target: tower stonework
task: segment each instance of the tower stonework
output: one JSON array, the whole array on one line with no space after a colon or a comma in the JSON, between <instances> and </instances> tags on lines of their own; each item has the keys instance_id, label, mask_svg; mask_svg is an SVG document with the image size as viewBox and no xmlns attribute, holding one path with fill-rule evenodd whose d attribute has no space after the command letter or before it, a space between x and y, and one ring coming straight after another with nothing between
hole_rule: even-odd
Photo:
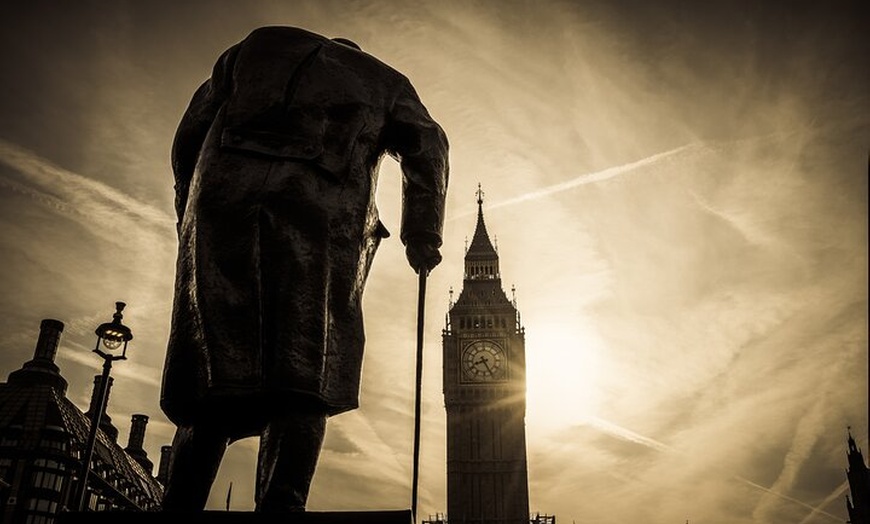
<instances>
[{"instance_id":1,"label":"tower stonework","mask_svg":"<svg viewBox=\"0 0 870 524\"><path fill-rule=\"evenodd\" d=\"M525 425L526 388L524 332L515 303L507 297L501 285L498 254L489 238L484 222L482 193L479 189L477 225L465 255L463 288L458 298L450 307L443 335L443 388L447 418L447 519L452 524L529 524L529 504Z\"/></svg>"}]
</instances>

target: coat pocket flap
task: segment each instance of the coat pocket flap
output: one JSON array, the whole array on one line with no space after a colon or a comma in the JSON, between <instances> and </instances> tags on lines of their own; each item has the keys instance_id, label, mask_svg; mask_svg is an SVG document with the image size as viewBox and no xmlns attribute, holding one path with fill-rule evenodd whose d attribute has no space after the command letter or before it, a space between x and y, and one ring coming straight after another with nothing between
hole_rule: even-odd
<instances>
[{"instance_id":1,"label":"coat pocket flap","mask_svg":"<svg viewBox=\"0 0 870 524\"><path fill-rule=\"evenodd\" d=\"M276 132L238 128L226 128L221 135L221 147L254 152L276 157L303 160L314 160L322 154L323 148L321 141L316 138Z\"/></svg>"}]
</instances>

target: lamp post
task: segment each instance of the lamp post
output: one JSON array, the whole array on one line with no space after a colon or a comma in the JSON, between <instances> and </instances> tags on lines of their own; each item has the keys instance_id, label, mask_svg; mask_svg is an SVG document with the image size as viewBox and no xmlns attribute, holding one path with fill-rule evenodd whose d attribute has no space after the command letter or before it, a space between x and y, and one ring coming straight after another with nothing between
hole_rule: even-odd
<instances>
[{"instance_id":1,"label":"lamp post","mask_svg":"<svg viewBox=\"0 0 870 524\"><path fill-rule=\"evenodd\" d=\"M111 322L101 324L95 331L97 338L96 345L93 351L104 359L100 388L96 404L91 415L90 429L84 455L80 466L79 481L76 498L76 506L79 511L84 511L87 491L88 478L96 442L96 438L105 404L108 388L110 371L113 361L126 359L127 344L133 337L130 328L122 324L122 312L126 304L122 302L116 302L116 311Z\"/></svg>"}]
</instances>

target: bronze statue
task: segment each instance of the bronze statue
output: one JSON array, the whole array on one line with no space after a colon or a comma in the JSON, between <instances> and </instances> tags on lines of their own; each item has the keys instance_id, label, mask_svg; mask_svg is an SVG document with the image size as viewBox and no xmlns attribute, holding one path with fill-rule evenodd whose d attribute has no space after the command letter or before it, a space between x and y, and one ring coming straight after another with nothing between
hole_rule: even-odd
<instances>
[{"instance_id":1,"label":"bronze statue","mask_svg":"<svg viewBox=\"0 0 870 524\"><path fill-rule=\"evenodd\" d=\"M380 159L387 153L400 161L403 181L401 235L409 263L416 272L432 270L439 262L448 172L448 141L442 129L430 116L407 78L346 40L327 38L295 27L263 27L220 55L209 78L195 93L178 127L172 151L179 241L174 307L161 393L161 407L177 428L163 510L202 511L227 445L238 438L260 436L256 492L256 511L303 511L323 439L327 417L357 408L364 340L361 300L370 265L381 240L390 235L379 219L374 198Z\"/></svg>"}]
</instances>

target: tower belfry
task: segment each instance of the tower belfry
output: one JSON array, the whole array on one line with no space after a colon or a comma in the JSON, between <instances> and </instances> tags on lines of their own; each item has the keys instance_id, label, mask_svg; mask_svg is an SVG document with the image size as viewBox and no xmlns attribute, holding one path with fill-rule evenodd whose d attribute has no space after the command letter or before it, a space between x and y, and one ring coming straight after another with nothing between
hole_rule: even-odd
<instances>
[{"instance_id":1,"label":"tower belfry","mask_svg":"<svg viewBox=\"0 0 870 524\"><path fill-rule=\"evenodd\" d=\"M529 524L529 505L525 429L525 396L526 392L524 332L515 303L506 296L501 284L498 253L489 237L483 215L483 192L479 185L477 193L478 215L473 237L465 252L463 287L456 301L451 303L443 336L443 389L447 414L447 519L452 524Z\"/></svg>"}]
</instances>

